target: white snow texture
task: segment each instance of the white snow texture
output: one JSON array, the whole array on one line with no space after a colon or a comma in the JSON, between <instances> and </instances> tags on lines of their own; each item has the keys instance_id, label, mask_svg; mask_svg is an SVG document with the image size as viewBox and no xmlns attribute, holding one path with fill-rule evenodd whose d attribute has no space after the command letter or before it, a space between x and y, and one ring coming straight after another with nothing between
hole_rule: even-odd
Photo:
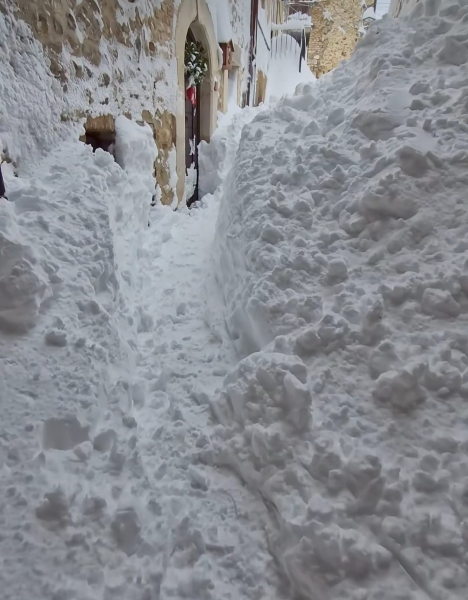
<instances>
[{"instance_id":1,"label":"white snow texture","mask_svg":"<svg viewBox=\"0 0 468 600\"><path fill-rule=\"evenodd\" d=\"M298 85L314 82L316 78L310 70L305 58L301 62L301 71L299 71L300 57L300 47L296 40L291 36L286 34L281 34L274 37L272 41L272 55L268 72L266 95L266 102L271 103L276 102L290 90L294 90Z\"/></svg>"},{"instance_id":2,"label":"white snow texture","mask_svg":"<svg viewBox=\"0 0 468 600\"><path fill-rule=\"evenodd\" d=\"M200 147L202 202L190 212L152 204L159 194L152 172L157 151L148 126L117 118L115 156L68 139L74 133L56 123L63 98L43 75L47 71L26 31L0 13L9 41L0 48L10 59L1 66L0 107L25 96L25 103L0 122L1 143L24 162L18 176L6 169L8 200L0 199L0 597L6 600L466 600L468 585L468 231L468 1L420 0L411 19L383 19L372 25L351 59L317 82L304 83L274 106L232 112L221 124L211 143ZM127 16L160 0L119 1ZM31 123L23 137L15 130L30 109ZM32 63L10 68L28 46ZM47 135L42 146L32 134L36 120L38 136Z\"/></svg>"},{"instance_id":3,"label":"white snow texture","mask_svg":"<svg viewBox=\"0 0 468 600\"><path fill-rule=\"evenodd\" d=\"M227 326L243 359L229 376L213 409L224 427L218 431L218 462L235 468L246 485L258 491L271 511L270 549L290 586L288 597L314 599L391 600L463 599L467 594L468 518L468 209L465 196L468 178L468 2L421 1L411 19L382 20L372 26L351 59L315 85L307 85L254 119L243 131L235 167L225 183L215 246L218 279L224 291Z\"/></svg>"}]
</instances>

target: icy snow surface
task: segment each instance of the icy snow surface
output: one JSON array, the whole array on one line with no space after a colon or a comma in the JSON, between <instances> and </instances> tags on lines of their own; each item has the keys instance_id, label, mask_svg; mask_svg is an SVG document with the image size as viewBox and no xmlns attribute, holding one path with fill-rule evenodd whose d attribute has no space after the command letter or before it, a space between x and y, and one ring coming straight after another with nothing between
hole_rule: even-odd
<instances>
[{"instance_id":1,"label":"icy snow surface","mask_svg":"<svg viewBox=\"0 0 468 600\"><path fill-rule=\"evenodd\" d=\"M262 112L243 131L235 166L225 183L214 250L218 278L227 304L226 323L243 359L229 375L213 409L224 428L217 430L218 463L232 466L251 489L258 489L271 513L270 546L280 572L289 583L289 597L322 600L454 600L468 597L468 212L466 194L468 179L468 2L432 2L421 3L410 20L382 20L372 26L351 59L315 85L305 85L292 97L281 100L273 110Z\"/></svg>"}]
</instances>

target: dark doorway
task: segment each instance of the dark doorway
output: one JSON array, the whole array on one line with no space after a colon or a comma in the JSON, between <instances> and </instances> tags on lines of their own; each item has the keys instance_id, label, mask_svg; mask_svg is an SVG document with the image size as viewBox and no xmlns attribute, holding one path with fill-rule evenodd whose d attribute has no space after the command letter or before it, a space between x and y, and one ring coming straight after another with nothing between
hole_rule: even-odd
<instances>
[{"instance_id":1,"label":"dark doorway","mask_svg":"<svg viewBox=\"0 0 468 600\"><path fill-rule=\"evenodd\" d=\"M186 162L186 185L190 185L190 177L194 175L196 178L193 192L191 196L187 198L187 206L190 206L199 199L199 172L198 147L200 140L200 103L201 97L200 90L200 86L196 86L195 102L192 102L186 94L185 101L185 150ZM195 38L189 29L186 40L195 42Z\"/></svg>"},{"instance_id":2,"label":"dark doorway","mask_svg":"<svg viewBox=\"0 0 468 600\"><path fill-rule=\"evenodd\" d=\"M113 155L114 155L115 136L115 132L89 131L87 129L85 137L85 143L93 148L93 153L99 148Z\"/></svg>"},{"instance_id":3,"label":"dark doorway","mask_svg":"<svg viewBox=\"0 0 468 600\"><path fill-rule=\"evenodd\" d=\"M0 161L0 198L6 198L6 191L5 187L2 173L1 166L2 163Z\"/></svg>"},{"instance_id":4,"label":"dark doorway","mask_svg":"<svg viewBox=\"0 0 468 600\"><path fill-rule=\"evenodd\" d=\"M197 176L195 188L193 194L190 198L187 198L187 204L189 205L198 200L198 146L200 139L199 111L197 105L194 106L190 100L186 96L185 105L185 144L186 166L186 175L188 176L195 168ZM199 91L197 87L197 103L199 100Z\"/></svg>"}]
</instances>

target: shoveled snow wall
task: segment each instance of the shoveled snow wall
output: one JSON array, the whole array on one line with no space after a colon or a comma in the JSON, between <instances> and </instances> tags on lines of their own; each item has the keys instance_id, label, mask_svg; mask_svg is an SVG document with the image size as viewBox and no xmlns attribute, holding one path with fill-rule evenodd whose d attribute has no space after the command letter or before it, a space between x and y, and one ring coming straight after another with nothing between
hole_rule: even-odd
<instances>
[{"instance_id":1,"label":"shoveled snow wall","mask_svg":"<svg viewBox=\"0 0 468 600\"><path fill-rule=\"evenodd\" d=\"M86 526L96 518L113 520L112 530L119 526L118 506L110 490L122 476L122 490L135 474L137 455L133 441L134 406L144 401L144 391L135 374L138 332L145 331L152 321L135 300L144 274L137 267L142 245L142 231L148 230L150 203L155 184L152 165L156 152L151 129L121 117L117 124L117 142L120 167L109 154L77 142L65 142L51 153L29 177L8 175L9 202L0 198L0 393L4 434L1 445L2 488L9 488L16 499L9 505L6 527L24 528L31 537L25 545L23 535L15 542L5 537L0 540L0 554L10 561L10 568L1 571L0 584L7 597L23 598L26 590L35 589L41 598L56 597L65 576L69 597L95 597L84 574L86 566L100 561L88 546L85 561L75 556L72 569L64 546L70 523ZM32 564L59 564L60 575L52 577L44 568L34 568L18 574L27 551ZM103 459L96 471L87 463L95 451ZM126 451L131 447L132 459L126 462Z\"/></svg>"},{"instance_id":2,"label":"shoveled snow wall","mask_svg":"<svg viewBox=\"0 0 468 600\"><path fill-rule=\"evenodd\" d=\"M270 512L269 547L289 587L288 597L340 600L390 600L465 599L468 582L465 557L468 547L468 210L466 200L468 177L468 2L421 2L419 12L409 19L384 19L372 25L351 59L313 85L307 85L257 116L243 131L235 164L225 183L214 251L218 279L226 300L226 324L242 358L211 407L220 424L208 461L233 468L250 489L256 490Z\"/></svg>"}]
</instances>

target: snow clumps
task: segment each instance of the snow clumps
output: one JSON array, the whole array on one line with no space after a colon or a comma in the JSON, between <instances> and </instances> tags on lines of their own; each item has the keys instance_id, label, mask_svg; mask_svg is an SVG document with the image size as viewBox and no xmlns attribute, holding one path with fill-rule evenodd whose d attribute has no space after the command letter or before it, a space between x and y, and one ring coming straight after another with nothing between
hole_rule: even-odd
<instances>
[{"instance_id":1,"label":"snow clumps","mask_svg":"<svg viewBox=\"0 0 468 600\"><path fill-rule=\"evenodd\" d=\"M425 598L465 599L468 582L466 559L468 548L468 210L466 200L468 177L468 2L445 2L421 1L410 19L384 19L372 25L351 59L315 85L306 84L244 128L235 165L224 188L216 241L217 274L225 294L227 326L243 359L228 377L214 409L221 423L216 442L218 463L233 466L245 483L260 494L270 512L270 548L290 586L291 596L339 600L419 600Z\"/></svg>"}]
</instances>

